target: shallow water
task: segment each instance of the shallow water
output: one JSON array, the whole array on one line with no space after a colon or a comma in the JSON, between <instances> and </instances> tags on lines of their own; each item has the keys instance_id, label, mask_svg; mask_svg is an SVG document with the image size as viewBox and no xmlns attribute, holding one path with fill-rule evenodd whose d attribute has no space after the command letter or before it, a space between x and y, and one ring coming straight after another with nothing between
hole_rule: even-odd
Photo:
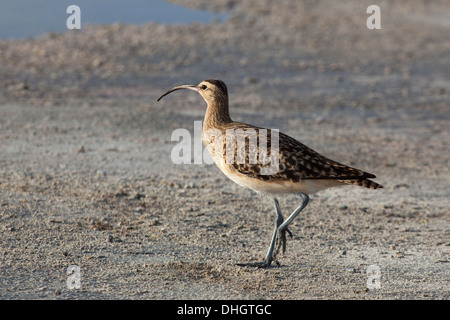
<instances>
[{"instance_id":1,"label":"shallow water","mask_svg":"<svg viewBox=\"0 0 450 320\"><path fill-rule=\"evenodd\" d=\"M67 7L73 4L80 6L81 16L81 29L84 24L106 24L118 22L129 24L144 24L150 22L156 22L166 24L186 24L198 22L203 23L209 23L214 20L222 21L227 17L223 14L218 14L205 11L189 9L189 8L173 4L163 0L132 0L128 1L114 0L98 0L94 1L88 0L42 0L38 1L26 0L8 0L0 2L0 39L24 38L38 36L48 32L63 32L67 31L66 22L70 14L66 13Z\"/></svg>"}]
</instances>

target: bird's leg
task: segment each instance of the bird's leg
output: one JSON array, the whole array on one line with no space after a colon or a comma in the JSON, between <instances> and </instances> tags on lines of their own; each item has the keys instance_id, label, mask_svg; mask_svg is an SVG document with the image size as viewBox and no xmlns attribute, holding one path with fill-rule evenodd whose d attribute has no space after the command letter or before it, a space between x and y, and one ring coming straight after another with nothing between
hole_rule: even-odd
<instances>
[{"instance_id":1,"label":"bird's leg","mask_svg":"<svg viewBox=\"0 0 450 320\"><path fill-rule=\"evenodd\" d=\"M270 245L265 257L264 262L268 263L267 267L268 266L270 266L271 262L274 261L278 266L279 262L275 259L276 252L275 254L275 248L278 237L278 232L279 228L283 223L284 219L277 199L274 199L274 204L277 216L276 218L275 227L270 244Z\"/></svg>"},{"instance_id":2,"label":"bird's leg","mask_svg":"<svg viewBox=\"0 0 450 320\"><path fill-rule=\"evenodd\" d=\"M274 254L274 258L279 251L281 247L283 252L283 254L286 250L286 233L287 231L292 238L292 234L289 230L288 227L290 224L302 210L306 207L309 202L309 196L303 193L299 194L303 201L302 202L292 213L278 228L277 230L276 237L277 248Z\"/></svg>"},{"instance_id":3,"label":"bird's leg","mask_svg":"<svg viewBox=\"0 0 450 320\"><path fill-rule=\"evenodd\" d=\"M288 228L290 223L294 220L299 213L306 207L309 202L309 196L305 194L301 193L299 194L303 201L291 214L285 221L283 218L279 204L277 199L274 199L274 203L277 215L275 226L270 245L264 260L260 262L237 264L243 266L251 266L265 268L270 267L271 263L274 262L279 265L278 261L276 260L276 256L281 247L284 254L286 247L286 231L292 238L292 234Z\"/></svg>"},{"instance_id":4,"label":"bird's leg","mask_svg":"<svg viewBox=\"0 0 450 320\"><path fill-rule=\"evenodd\" d=\"M272 237L269 248L265 257L263 261L259 262L236 264L242 266L252 266L256 267L265 268L270 267L273 260L278 266L279 264L275 257L275 247L277 240L279 236L279 229L283 224L284 219L282 215L280 207L277 199L274 199L274 203L276 211L277 216L276 218L274 231ZM292 236L289 230L286 231Z\"/></svg>"}]
</instances>

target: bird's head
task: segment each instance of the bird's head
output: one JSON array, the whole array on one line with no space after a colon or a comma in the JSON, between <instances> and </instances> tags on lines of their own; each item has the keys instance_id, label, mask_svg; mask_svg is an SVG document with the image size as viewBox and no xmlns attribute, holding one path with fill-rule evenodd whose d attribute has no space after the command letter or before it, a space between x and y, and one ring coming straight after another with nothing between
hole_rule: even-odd
<instances>
[{"instance_id":1,"label":"bird's head","mask_svg":"<svg viewBox=\"0 0 450 320\"><path fill-rule=\"evenodd\" d=\"M228 93L227 88L224 82L220 80L212 79L202 81L202 82L197 85L183 85L175 87L171 89L161 96L157 101L159 101L165 96L174 91L182 89L187 89L195 91L199 93L204 99L208 103L217 101L224 102L228 103Z\"/></svg>"}]
</instances>

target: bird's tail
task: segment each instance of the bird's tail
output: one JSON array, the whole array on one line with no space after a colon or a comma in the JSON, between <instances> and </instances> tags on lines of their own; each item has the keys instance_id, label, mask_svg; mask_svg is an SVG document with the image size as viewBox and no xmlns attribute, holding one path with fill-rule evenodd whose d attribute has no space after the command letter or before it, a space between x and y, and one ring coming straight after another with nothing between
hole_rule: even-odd
<instances>
[{"instance_id":1,"label":"bird's tail","mask_svg":"<svg viewBox=\"0 0 450 320\"><path fill-rule=\"evenodd\" d=\"M365 187L371 189L376 189L383 188L383 186L375 182L368 179L346 179L344 180L339 180L342 182L346 184L357 185L363 187Z\"/></svg>"}]
</instances>

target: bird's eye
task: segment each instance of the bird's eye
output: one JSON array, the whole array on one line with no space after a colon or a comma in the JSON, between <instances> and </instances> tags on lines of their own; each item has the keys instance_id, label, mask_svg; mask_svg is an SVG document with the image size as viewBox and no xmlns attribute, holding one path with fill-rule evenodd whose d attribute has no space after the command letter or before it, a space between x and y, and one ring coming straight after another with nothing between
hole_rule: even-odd
<instances>
[{"instance_id":1,"label":"bird's eye","mask_svg":"<svg viewBox=\"0 0 450 320\"><path fill-rule=\"evenodd\" d=\"M206 85L202 85L201 89L202 88L204 90L208 89L207 88L207 86Z\"/></svg>"}]
</instances>

